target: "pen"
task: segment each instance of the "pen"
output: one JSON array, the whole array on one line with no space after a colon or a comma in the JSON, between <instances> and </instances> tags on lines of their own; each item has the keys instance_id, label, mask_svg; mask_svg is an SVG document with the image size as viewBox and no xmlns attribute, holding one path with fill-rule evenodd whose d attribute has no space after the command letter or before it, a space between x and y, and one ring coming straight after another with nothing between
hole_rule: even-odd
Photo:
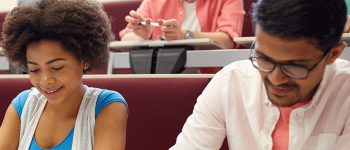
<instances>
[{"instance_id":1,"label":"pen","mask_svg":"<svg viewBox=\"0 0 350 150\"><path fill-rule=\"evenodd\" d=\"M140 22L139 26L140 25L145 25L158 26L163 26L161 24L157 23L152 23Z\"/></svg>"}]
</instances>

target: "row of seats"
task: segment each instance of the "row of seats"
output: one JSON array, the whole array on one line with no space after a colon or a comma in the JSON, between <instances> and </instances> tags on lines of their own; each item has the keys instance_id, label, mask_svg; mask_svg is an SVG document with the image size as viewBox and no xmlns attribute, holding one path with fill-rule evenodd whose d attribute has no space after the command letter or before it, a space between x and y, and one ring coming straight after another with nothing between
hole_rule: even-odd
<instances>
[{"instance_id":1,"label":"row of seats","mask_svg":"<svg viewBox=\"0 0 350 150\"><path fill-rule=\"evenodd\" d=\"M135 150L151 150L164 150L169 148L175 144L177 135L179 134L187 118L192 112L197 98L201 93L209 82L212 77L182 78L178 77L166 78L148 78L143 77L133 78L128 77L120 78L116 75L107 76L105 75L90 77L92 75L88 75L83 78L82 83L92 87L97 87L117 91L123 95L129 106L129 113L127 127L126 149ZM32 86L27 75L23 75L23 77L15 78L10 75L0 77L0 89L2 97L0 101L0 116L1 124L7 108L11 102L20 92L31 88ZM229 150L226 141L221 150Z\"/></svg>"}]
</instances>

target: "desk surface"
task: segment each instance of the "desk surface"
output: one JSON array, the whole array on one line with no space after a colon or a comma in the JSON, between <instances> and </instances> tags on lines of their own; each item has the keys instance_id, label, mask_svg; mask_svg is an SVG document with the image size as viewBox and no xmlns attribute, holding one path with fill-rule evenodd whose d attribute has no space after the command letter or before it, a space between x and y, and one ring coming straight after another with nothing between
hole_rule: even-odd
<instances>
[{"instance_id":1,"label":"desk surface","mask_svg":"<svg viewBox=\"0 0 350 150\"><path fill-rule=\"evenodd\" d=\"M234 42L238 43L238 44L242 45L247 48L251 48L250 47L252 43L255 39L255 37L236 37L235 39L234 37ZM344 41L348 43L348 47L350 47L350 33L343 33L342 38L341 36L341 41Z\"/></svg>"},{"instance_id":2,"label":"desk surface","mask_svg":"<svg viewBox=\"0 0 350 150\"><path fill-rule=\"evenodd\" d=\"M217 67L222 67L227 65L235 61L242 60L246 60L249 58L249 54L250 50L248 49L227 49L223 50L195 50L187 51L187 58L185 66L186 68ZM112 74L112 69L121 69L130 68L129 52L118 52L114 53L111 53L110 56L108 67L108 74Z\"/></svg>"},{"instance_id":3,"label":"desk surface","mask_svg":"<svg viewBox=\"0 0 350 150\"><path fill-rule=\"evenodd\" d=\"M154 40L134 41L115 41L110 43L109 47L112 48L124 51L128 51L133 48L144 47L156 47L173 46L186 45L194 47L194 49L199 50L208 50L219 49L223 49L225 48L213 40L212 40L208 38L206 39L201 39L181 40L166 41Z\"/></svg>"}]
</instances>

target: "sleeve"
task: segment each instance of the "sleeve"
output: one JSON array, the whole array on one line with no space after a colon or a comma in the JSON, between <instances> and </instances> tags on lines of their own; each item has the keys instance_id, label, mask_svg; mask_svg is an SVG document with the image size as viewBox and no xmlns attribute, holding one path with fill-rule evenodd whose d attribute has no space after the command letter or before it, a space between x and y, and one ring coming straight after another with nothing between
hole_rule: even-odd
<instances>
[{"instance_id":1,"label":"sleeve","mask_svg":"<svg viewBox=\"0 0 350 150\"><path fill-rule=\"evenodd\" d=\"M98 97L96 104L95 113L95 119L100 111L107 105L113 102L121 102L125 104L127 108L127 112L129 112L128 106L125 100L121 94L117 92L108 90L103 90Z\"/></svg>"},{"instance_id":2,"label":"sleeve","mask_svg":"<svg viewBox=\"0 0 350 150\"><path fill-rule=\"evenodd\" d=\"M169 149L171 150L196 149L207 150L217 150L221 147L224 140L226 136L226 129L225 114L223 108L224 91L223 76L223 71L219 71L212 80L204 90L202 94L198 97L197 102L193 110L193 114L189 116L181 132L176 139L176 144Z\"/></svg>"},{"instance_id":3,"label":"sleeve","mask_svg":"<svg viewBox=\"0 0 350 150\"><path fill-rule=\"evenodd\" d=\"M152 0L143 0L141 4L140 3L140 7L136 10L139 14L145 18L152 18L151 11L151 6L150 1ZM128 28L127 26L126 28L120 31L119 34L120 38L121 38L127 33L133 32L133 30Z\"/></svg>"},{"instance_id":4,"label":"sleeve","mask_svg":"<svg viewBox=\"0 0 350 150\"><path fill-rule=\"evenodd\" d=\"M233 37L238 37L242 36L243 22L245 14L245 13L242 0L226 0L221 10L220 15L218 19L216 32L224 32L228 34L233 39L235 38Z\"/></svg>"},{"instance_id":5,"label":"sleeve","mask_svg":"<svg viewBox=\"0 0 350 150\"><path fill-rule=\"evenodd\" d=\"M12 104L17 112L20 118L21 118L22 111L24 107L25 103L27 100L29 93L33 90L29 89L31 90L27 90L22 92L13 99Z\"/></svg>"},{"instance_id":6,"label":"sleeve","mask_svg":"<svg viewBox=\"0 0 350 150\"><path fill-rule=\"evenodd\" d=\"M336 146L336 148L334 149L339 150L348 150L350 146L350 139L349 141L350 137L350 109L347 115L347 117L344 127L342 134L339 136ZM350 98L348 98L347 101L350 101Z\"/></svg>"}]
</instances>

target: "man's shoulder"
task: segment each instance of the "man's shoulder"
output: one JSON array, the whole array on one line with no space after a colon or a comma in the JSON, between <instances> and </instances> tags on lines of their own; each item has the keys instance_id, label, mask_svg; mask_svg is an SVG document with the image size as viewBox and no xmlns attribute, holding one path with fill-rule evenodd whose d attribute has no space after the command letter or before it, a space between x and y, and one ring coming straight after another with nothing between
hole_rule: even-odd
<instances>
[{"instance_id":1,"label":"man's shoulder","mask_svg":"<svg viewBox=\"0 0 350 150\"><path fill-rule=\"evenodd\" d=\"M237 75L241 75L245 77L253 77L257 75L259 75L259 71L253 66L250 60L239 60L241 61L236 61L224 67L222 71L224 72L222 73L228 73L232 74L232 73Z\"/></svg>"},{"instance_id":2,"label":"man's shoulder","mask_svg":"<svg viewBox=\"0 0 350 150\"><path fill-rule=\"evenodd\" d=\"M340 93L346 94L349 95L349 94L348 90L344 90L350 88L350 62L345 60L339 59L337 59L334 63L326 68L324 76L325 84L326 86L327 84L327 89L336 90ZM338 88L341 87L340 89Z\"/></svg>"},{"instance_id":3,"label":"man's shoulder","mask_svg":"<svg viewBox=\"0 0 350 150\"><path fill-rule=\"evenodd\" d=\"M336 80L349 81L350 83L350 62L345 60L339 59L338 59L329 67L331 69L327 70L326 68L326 75L330 76L330 79L331 77L333 81Z\"/></svg>"},{"instance_id":4,"label":"man's shoulder","mask_svg":"<svg viewBox=\"0 0 350 150\"><path fill-rule=\"evenodd\" d=\"M342 73L350 75L350 62L346 60L340 59L338 59L334 62L335 70L337 73Z\"/></svg>"}]
</instances>

